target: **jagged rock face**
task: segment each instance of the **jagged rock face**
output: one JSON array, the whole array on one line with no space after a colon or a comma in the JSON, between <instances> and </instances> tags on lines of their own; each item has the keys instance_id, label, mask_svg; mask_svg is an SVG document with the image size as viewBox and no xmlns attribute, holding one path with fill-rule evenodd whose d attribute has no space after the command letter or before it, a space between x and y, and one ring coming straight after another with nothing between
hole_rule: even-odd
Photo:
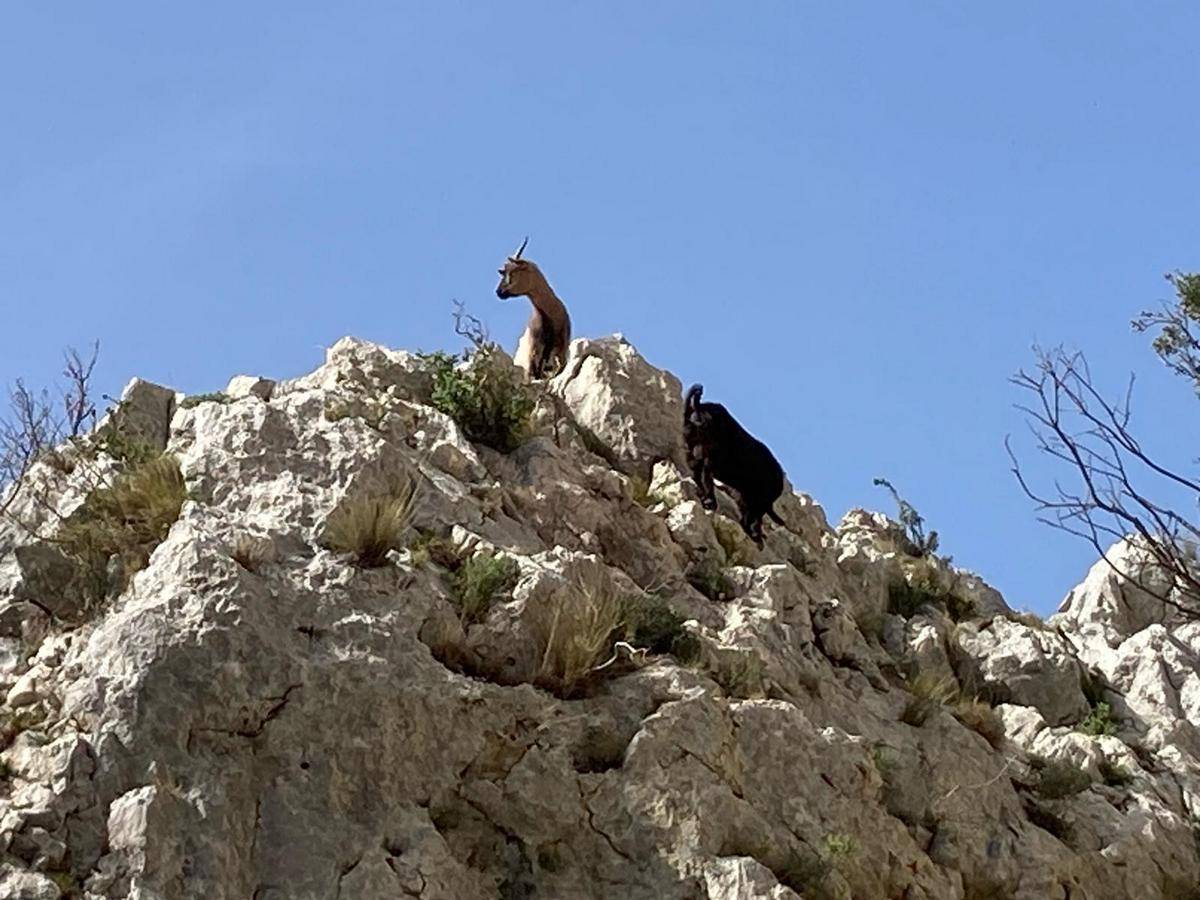
<instances>
[{"instance_id":1,"label":"jagged rock face","mask_svg":"<svg viewBox=\"0 0 1200 900\"><path fill-rule=\"evenodd\" d=\"M62 579L38 560L53 550L53 517L36 518L32 532L0 524L0 671L3 777L0 781L0 896L19 898L426 898L744 898L1183 897L1200 879L1193 825L1197 801L1200 628L1153 618L1110 615L1111 585L1090 576L1055 632L1017 624L1000 596L976 577L927 561L968 596L975 617L959 624L933 606L905 618L890 609L889 591L906 562L894 522L858 511L834 530L811 498L788 492L776 506L789 527L771 526L759 552L727 514L703 511L679 460L679 383L616 338L576 342L535 436L508 456L468 443L454 421L429 406L430 380L419 357L346 338L316 372L293 381L235 380L223 401L178 406L164 389L136 385L137 433L161 436L183 470L190 499L145 568L87 624L65 629L24 597L49 598ZM539 688L538 622L572 600L571 583L601 576L628 597L652 591L667 600L699 647L692 662L640 649L563 697ZM373 569L326 549L331 514L408 474L420 485L411 528L444 536L459 554L492 551L517 562L516 587L475 622L460 615L446 571L407 549ZM918 669L967 690L995 691L1006 739L976 733L954 707L936 705L915 725L904 680ZM1122 719L1116 735L1079 734L1085 669ZM1031 766L1029 753L1078 765L1087 781L1065 797ZM80 475L58 472L56 501L69 511L87 497ZM720 600L697 574L714 568L723 578Z\"/></svg>"}]
</instances>

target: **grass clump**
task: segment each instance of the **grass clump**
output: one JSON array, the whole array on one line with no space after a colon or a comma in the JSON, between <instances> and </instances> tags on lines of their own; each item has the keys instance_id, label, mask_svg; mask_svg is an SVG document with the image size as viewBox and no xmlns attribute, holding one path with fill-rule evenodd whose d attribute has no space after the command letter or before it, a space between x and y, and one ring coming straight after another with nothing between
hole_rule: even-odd
<instances>
[{"instance_id":1,"label":"grass clump","mask_svg":"<svg viewBox=\"0 0 1200 900\"><path fill-rule=\"evenodd\" d=\"M531 429L530 421L536 403L534 393L522 380L519 372L493 344L481 344L465 359L443 352L428 354L424 359L432 374L433 386L431 405L455 420L469 439L505 453L511 452L527 440Z\"/></svg>"},{"instance_id":2,"label":"grass clump","mask_svg":"<svg viewBox=\"0 0 1200 900\"><path fill-rule=\"evenodd\" d=\"M988 702L977 696L973 697L964 695L954 678L920 674L908 680L906 686L911 695L901 715L901 721L915 727L921 727L940 709L945 708L963 725L983 736L994 749L1001 749L1004 745L1006 738L1003 722Z\"/></svg>"},{"instance_id":3,"label":"grass clump","mask_svg":"<svg viewBox=\"0 0 1200 900\"><path fill-rule=\"evenodd\" d=\"M700 653L699 640L683 628L684 618L673 611L663 598L657 594L651 593L641 597L627 597L624 601L623 615L625 640L633 646L645 649L653 653L669 653L685 665L695 661Z\"/></svg>"},{"instance_id":4,"label":"grass clump","mask_svg":"<svg viewBox=\"0 0 1200 900\"><path fill-rule=\"evenodd\" d=\"M909 570L907 577L897 577L889 584L888 603L888 612L908 619L929 607L945 610L953 621L960 622L973 616L976 611L973 601L944 586L938 570L928 559L915 564Z\"/></svg>"},{"instance_id":5,"label":"grass clump","mask_svg":"<svg viewBox=\"0 0 1200 900\"><path fill-rule=\"evenodd\" d=\"M711 601L723 602L732 598L734 594L734 586L717 561L710 556L705 556L690 566L686 574L688 583Z\"/></svg>"},{"instance_id":6,"label":"grass clump","mask_svg":"<svg viewBox=\"0 0 1200 900\"><path fill-rule=\"evenodd\" d=\"M412 479L407 479L385 494L359 497L345 501L330 514L325 526L324 545L335 552L353 554L356 564L364 568L373 568L385 565L389 551L404 549L403 537L411 521L415 505L416 485Z\"/></svg>"},{"instance_id":7,"label":"grass clump","mask_svg":"<svg viewBox=\"0 0 1200 900\"><path fill-rule=\"evenodd\" d=\"M990 704L978 698L969 699L964 697L959 699L951 709L952 714L965 726L983 736L994 749L1000 750L1005 746L1006 736L1002 720Z\"/></svg>"},{"instance_id":8,"label":"grass clump","mask_svg":"<svg viewBox=\"0 0 1200 900\"><path fill-rule=\"evenodd\" d=\"M1091 784L1091 778L1086 771L1077 765L1063 760L1050 760L1034 756L1029 760L1037 775L1035 790L1042 796L1048 799L1061 799L1078 793L1088 788Z\"/></svg>"},{"instance_id":9,"label":"grass clump","mask_svg":"<svg viewBox=\"0 0 1200 900\"><path fill-rule=\"evenodd\" d=\"M204 393L186 396L179 404L179 408L184 409L188 409L193 408L201 404L211 402L226 404L230 402L230 398L223 392L214 392L210 393Z\"/></svg>"},{"instance_id":10,"label":"grass clump","mask_svg":"<svg viewBox=\"0 0 1200 900\"><path fill-rule=\"evenodd\" d=\"M901 715L901 722L916 727L921 727L941 708L955 701L959 695L958 685L949 677L940 678L927 674L920 674L908 681L906 687L911 695Z\"/></svg>"},{"instance_id":11,"label":"grass clump","mask_svg":"<svg viewBox=\"0 0 1200 900\"><path fill-rule=\"evenodd\" d=\"M482 622L492 605L499 597L510 594L519 579L519 567L515 560L500 556L481 554L472 557L462 562L453 575L452 582L453 597L459 607L461 619L464 625Z\"/></svg>"},{"instance_id":12,"label":"grass clump","mask_svg":"<svg viewBox=\"0 0 1200 900\"><path fill-rule=\"evenodd\" d=\"M595 669L610 658L615 640L620 632L625 603L607 577L598 575L578 579L549 606L543 606L535 627L539 649L540 663L534 679L535 684L561 697L568 698L577 695Z\"/></svg>"},{"instance_id":13,"label":"grass clump","mask_svg":"<svg viewBox=\"0 0 1200 900\"><path fill-rule=\"evenodd\" d=\"M118 593L123 590L134 573L145 567L153 550L166 536L171 526L177 520L187 493L179 465L175 458L161 454L135 465L114 478L111 484L92 491L54 538L63 552L77 563L86 606L90 607L105 597L111 589ZM110 585L110 560L118 560L116 583Z\"/></svg>"},{"instance_id":14,"label":"grass clump","mask_svg":"<svg viewBox=\"0 0 1200 900\"><path fill-rule=\"evenodd\" d=\"M230 550L230 556L241 568L252 573L257 573L270 559L272 548L268 540L250 535L245 534L237 536Z\"/></svg>"},{"instance_id":15,"label":"grass clump","mask_svg":"<svg viewBox=\"0 0 1200 900\"><path fill-rule=\"evenodd\" d=\"M1111 736L1117 733L1119 726L1119 721L1114 717L1110 703L1100 701L1094 704L1087 717L1078 725L1078 730L1083 733L1094 736Z\"/></svg>"},{"instance_id":16,"label":"grass clump","mask_svg":"<svg viewBox=\"0 0 1200 900\"><path fill-rule=\"evenodd\" d=\"M1098 766L1103 783L1107 786L1116 788L1125 787L1133 783L1135 776L1125 767L1106 758Z\"/></svg>"}]
</instances>

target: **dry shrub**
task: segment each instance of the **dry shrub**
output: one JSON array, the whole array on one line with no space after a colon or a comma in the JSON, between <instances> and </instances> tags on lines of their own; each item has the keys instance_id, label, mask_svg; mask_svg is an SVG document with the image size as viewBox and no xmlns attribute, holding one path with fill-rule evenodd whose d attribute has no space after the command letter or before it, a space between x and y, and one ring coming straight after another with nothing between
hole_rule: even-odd
<instances>
[{"instance_id":1,"label":"dry shrub","mask_svg":"<svg viewBox=\"0 0 1200 900\"><path fill-rule=\"evenodd\" d=\"M353 554L358 565L365 568L385 566L389 551L404 549L403 537L412 519L416 497L416 486L412 478L408 478L383 495L361 497L345 501L331 513L326 523L324 545L336 552Z\"/></svg>"},{"instance_id":2,"label":"dry shrub","mask_svg":"<svg viewBox=\"0 0 1200 900\"><path fill-rule=\"evenodd\" d=\"M901 716L901 722L920 728L938 710L957 699L959 692L957 684L950 678L940 678L927 674L920 674L908 681L906 686L911 696Z\"/></svg>"},{"instance_id":3,"label":"dry shrub","mask_svg":"<svg viewBox=\"0 0 1200 900\"><path fill-rule=\"evenodd\" d=\"M93 606L111 591L121 592L134 573L145 567L153 550L166 536L172 524L177 520L186 495L184 480L178 463L172 456L161 455L134 466L114 479L112 484L92 491L81 506L67 521L54 538L62 551L77 563L86 606ZM119 564L116 584L110 584L111 562L115 557Z\"/></svg>"},{"instance_id":4,"label":"dry shrub","mask_svg":"<svg viewBox=\"0 0 1200 900\"><path fill-rule=\"evenodd\" d=\"M235 539L230 550L230 556L240 567L251 573L257 573L261 567L271 560L273 548L270 541L266 539L247 534L242 534Z\"/></svg>"},{"instance_id":5,"label":"dry shrub","mask_svg":"<svg viewBox=\"0 0 1200 900\"><path fill-rule=\"evenodd\" d=\"M1002 720L990 704L978 698L960 698L951 711L955 717L965 726L975 731L986 739L993 748L999 750L1005 746L1006 735Z\"/></svg>"},{"instance_id":6,"label":"dry shrub","mask_svg":"<svg viewBox=\"0 0 1200 900\"><path fill-rule=\"evenodd\" d=\"M623 600L606 574L596 574L577 578L567 591L558 594L552 605L543 605L534 626L538 641L540 661L534 682L558 696L571 697L578 693L594 669L611 656L615 639L621 626L624 607Z\"/></svg>"}]
</instances>

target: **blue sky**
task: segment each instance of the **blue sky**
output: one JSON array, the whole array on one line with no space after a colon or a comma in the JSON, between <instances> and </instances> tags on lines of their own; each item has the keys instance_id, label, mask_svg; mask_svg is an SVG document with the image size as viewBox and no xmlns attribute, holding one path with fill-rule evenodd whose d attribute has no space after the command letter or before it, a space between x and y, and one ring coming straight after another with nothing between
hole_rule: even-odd
<instances>
[{"instance_id":1,"label":"blue sky","mask_svg":"<svg viewBox=\"0 0 1200 900\"><path fill-rule=\"evenodd\" d=\"M318 364L324 347L346 333L409 348L457 347L448 316L452 297L464 301L511 349L528 308L494 299L495 268L522 238L570 308L578 336L624 332L653 362L705 387L776 451L796 487L814 494L834 520L853 505L891 508L871 478L889 476L942 534L943 549L999 586L1014 605L1049 611L1091 563L1089 549L1038 524L1009 473L1003 437L1022 428L1008 376L1031 360L1030 344L1066 342L1085 350L1107 385L1138 371L1138 433L1167 459L1188 466L1196 436L1192 392L1163 373L1128 319L1169 294L1163 272L1197 267L1198 58L1188 42L1200 24L1194 4L710 3L245 4L74 6L19 2L0 10L0 305L0 382L53 377L62 345L102 340L101 387L111 393L135 373L192 392L220 389L232 373L294 376Z\"/></svg>"}]
</instances>

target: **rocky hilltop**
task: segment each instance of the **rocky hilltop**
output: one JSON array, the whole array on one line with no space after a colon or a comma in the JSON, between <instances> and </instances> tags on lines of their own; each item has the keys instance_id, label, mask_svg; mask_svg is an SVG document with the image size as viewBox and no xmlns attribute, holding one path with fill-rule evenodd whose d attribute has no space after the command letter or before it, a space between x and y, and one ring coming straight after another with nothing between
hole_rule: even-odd
<instances>
[{"instance_id":1,"label":"rocky hilltop","mask_svg":"<svg viewBox=\"0 0 1200 900\"><path fill-rule=\"evenodd\" d=\"M574 342L566 369L540 393L533 434L507 454L473 442L434 402L429 358L344 338L311 375L277 383L239 376L223 394L191 398L136 380L97 432L38 462L0 531L0 896L236 900L623 898L634 900L1057 898L1195 898L1200 880L1200 625L1175 622L1144 592L1097 565L1048 622L1015 612L982 580L916 547L900 525L879 514L854 510L833 528L812 498L787 490L761 550L745 539L729 512L705 513L682 464L680 383L616 337ZM105 524L146 532L133 549L97 536Z\"/></svg>"}]
</instances>

